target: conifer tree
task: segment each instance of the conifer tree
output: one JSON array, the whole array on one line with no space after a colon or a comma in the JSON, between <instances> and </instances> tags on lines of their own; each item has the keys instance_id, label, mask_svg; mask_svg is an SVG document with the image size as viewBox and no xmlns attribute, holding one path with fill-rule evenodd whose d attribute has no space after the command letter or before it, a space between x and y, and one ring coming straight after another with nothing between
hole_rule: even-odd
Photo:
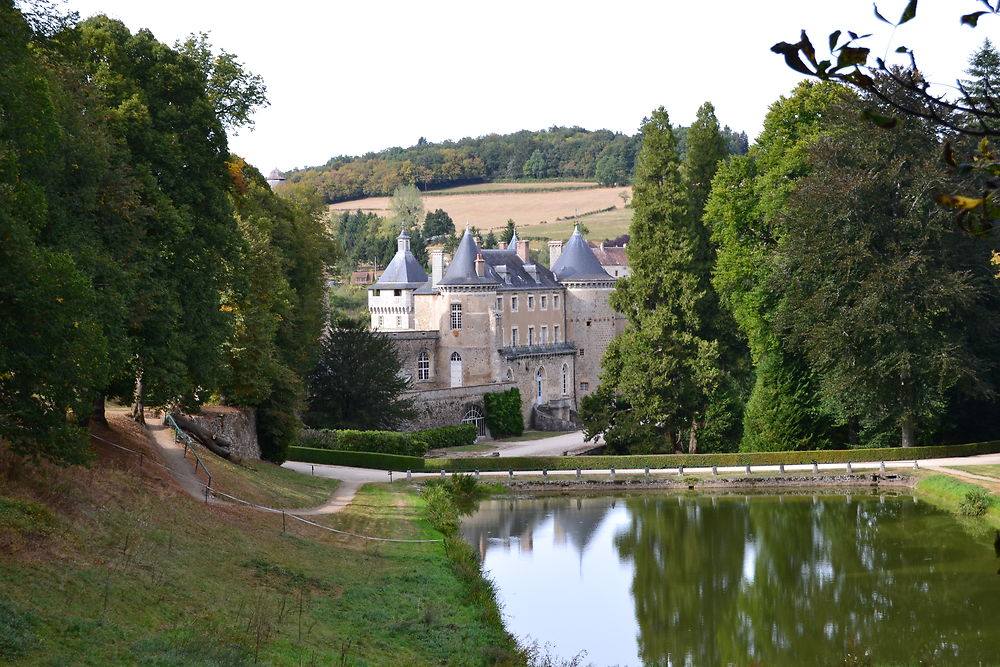
<instances>
[{"instance_id":1,"label":"conifer tree","mask_svg":"<svg viewBox=\"0 0 1000 667\"><path fill-rule=\"evenodd\" d=\"M602 387L631 408L632 423L654 424L664 440L662 449L669 451L681 446L682 433L688 431L691 451L697 448L697 429L703 425L709 399L720 383L719 342L710 337L712 314L711 289L708 278L708 253L699 220L691 208L687 186L681 174L674 136L666 110L660 107L641 126L644 139L637 163L633 199L634 214L628 251L632 274L618 283L610 304L629 319L626 331L612 342L606 354L607 363L601 378Z\"/></svg>"}]
</instances>

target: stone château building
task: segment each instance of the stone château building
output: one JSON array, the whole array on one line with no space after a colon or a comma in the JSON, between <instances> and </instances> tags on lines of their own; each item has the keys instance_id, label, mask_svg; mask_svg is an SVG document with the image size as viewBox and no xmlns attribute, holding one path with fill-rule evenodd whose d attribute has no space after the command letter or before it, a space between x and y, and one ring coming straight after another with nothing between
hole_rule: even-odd
<instances>
[{"instance_id":1,"label":"stone ch\u00e2teau building","mask_svg":"<svg viewBox=\"0 0 1000 667\"><path fill-rule=\"evenodd\" d=\"M409 427L414 429L473 421L483 430L483 394L518 387L522 398L522 410L526 425L545 430L574 429L579 399L596 389L604 349L624 325L624 317L613 311L607 302L617 280L606 271L577 229L566 243L550 242L551 270L530 260L529 242L513 237L506 249L481 249L467 228L449 264L442 251L432 251L429 277L410 251L408 234L401 232L396 253L379 280L368 288L372 328L386 333L397 347L405 373L414 385L408 396L417 406L418 417Z\"/></svg>"}]
</instances>

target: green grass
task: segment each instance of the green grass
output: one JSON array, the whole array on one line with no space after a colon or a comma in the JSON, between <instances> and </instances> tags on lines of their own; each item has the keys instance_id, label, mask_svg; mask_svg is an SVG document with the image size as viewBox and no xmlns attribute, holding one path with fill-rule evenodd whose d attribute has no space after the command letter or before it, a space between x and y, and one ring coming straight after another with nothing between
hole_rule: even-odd
<instances>
[{"instance_id":1,"label":"green grass","mask_svg":"<svg viewBox=\"0 0 1000 667\"><path fill-rule=\"evenodd\" d=\"M473 444L443 448L439 448L433 451L449 453L450 452L472 452L491 451L496 449L495 444L481 444L475 443Z\"/></svg>"},{"instance_id":2,"label":"green grass","mask_svg":"<svg viewBox=\"0 0 1000 667\"><path fill-rule=\"evenodd\" d=\"M174 488L130 469L105 468L98 462L92 471L0 463L0 496L45 506L57 528L21 544L0 546L0 659L27 665L167 665L318 664L345 665L434 664L475 665L517 660L510 637L488 619L496 613L478 599L440 544L375 543L338 535L290 520L283 534L281 517L244 508L200 504ZM321 523L354 532L397 538L441 537L421 516L421 498L404 485L363 487L355 502L340 514L318 518Z\"/></svg>"},{"instance_id":3,"label":"green grass","mask_svg":"<svg viewBox=\"0 0 1000 667\"><path fill-rule=\"evenodd\" d=\"M588 240L598 242L606 239L610 240L628 232L632 219L633 209L624 209L618 206L615 210L587 215L570 220L553 221L545 224L526 225L518 229L519 238L546 240L555 239L564 239L571 235L577 223L585 225L589 233L587 235Z\"/></svg>"},{"instance_id":4,"label":"green grass","mask_svg":"<svg viewBox=\"0 0 1000 667\"><path fill-rule=\"evenodd\" d=\"M447 188L440 190L434 190L420 193L424 197L448 196L457 194L504 193L546 192L553 191L592 189L602 187L599 183L593 182L571 181L559 180L555 181L521 181L481 183Z\"/></svg>"},{"instance_id":5,"label":"green grass","mask_svg":"<svg viewBox=\"0 0 1000 667\"><path fill-rule=\"evenodd\" d=\"M213 476L213 488L236 497L256 504L279 508L307 508L322 505L329 499L339 482L331 479L304 475L264 461L243 462L238 464L219 458L200 448L199 454Z\"/></svg>"},{"instance_id":6,"label":"green grass","mask_svg":"<svg viewBox=\"0 0 1000 667\"><path fill-rule=\"evenodd\" d=\"M956 513L961 513L961 504L969 492L977 492L986 491L981 486L954 478L946 475L931 475L926 477L918 483L916 489L920 497L936 505ZM987 524L1000 530L1000 506L994 495L992 505L982 518Z\"/></svg>"},{"instance_id":7,"label":"green grass","mask_svg":"<svg viewBox=\"0 0 1000 667\"><path fill-rule=\"evenodd\" d=\"M1000 465L994 465L964 466L949 466L953 469L995 478L1000 479Z\"/></svg>"}]
</instances>

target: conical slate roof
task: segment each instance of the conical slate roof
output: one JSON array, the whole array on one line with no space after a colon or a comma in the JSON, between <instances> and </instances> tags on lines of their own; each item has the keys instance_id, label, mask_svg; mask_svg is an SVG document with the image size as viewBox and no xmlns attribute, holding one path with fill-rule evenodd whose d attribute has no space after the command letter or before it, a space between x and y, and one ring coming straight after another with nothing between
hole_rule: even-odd
<instances>
[{"instance_id":1,"label":"conical slate roof","mask_svg":"<svg viewBox=\"0 0 1000 667\"><path fill-rule=\"evenodd\" d=\"M517 244L519 240L516 233L516 229L513 229L512 236L510 240L507 245L507 250L516 251L517 249Z\"/></svg>"},{"instance_id":2,"label":"conical slate roof","mask_svg":"<svg viewBox=\"0 0 1000 667\"><path fill-rule=\"evenodd\" d=\"M552 272L560 282L573 281L614 280L604 269L584 239L578 228L576 228L567 243L557 260L551 268Z\"/></svg>"},{"instance_id":3,"label":"conical slate roof","mask_svg":"<svg viewBox=\"0 0 1000 667\"><path fill-rule=\"evenodd\" d=\"M377 282L370 286L369 289L414 289L427 282L429 277L409 249L409 238L404 229L397 239L398 248L396 253Z\"/></svg>"},{"instance_id":4,"label":"conical slate roof","mask_svg":"<svg viewBox=\"0 0 1000 667\"><path fill-rule=\"evenodd\" d=\"M285 174L276 168L269 173L268 180L285 180Z\"/></svg>"},{"instance_id":5,"label":"conical slate roof","mask_svg":"<svg viewBox=\"0 0 1000 667\"><path fill-rule=\"evenodd\" d=\"M496 280L490 278L478 276L475 269L475 260L480 251L475 240L472 235L468 226L451 261L438 285L461 285L496 284Z\"/></svg>"}]
</instances>

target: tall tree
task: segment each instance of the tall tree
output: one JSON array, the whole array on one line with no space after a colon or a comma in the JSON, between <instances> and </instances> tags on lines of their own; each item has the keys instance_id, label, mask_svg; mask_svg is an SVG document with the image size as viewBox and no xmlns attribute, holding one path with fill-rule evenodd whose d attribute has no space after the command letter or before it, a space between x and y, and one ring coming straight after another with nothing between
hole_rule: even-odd
<instances>
[{"instance_id":1,"label":"tall tree","mask_svg":"<svg viewBox=\"0 0 1000 667\"><path fill-rule=\"evenodd\" d=\"M684 164L684 174L688 184L691 212L700 217L704 210L711 187L711 183L720 163L726 159L728 152L725 139L721 133L714 107L710 102L706 102L698 109L696 120L688 129L687 138L687 148Z\"/></svg>"},{"instance_id":2,"label":"tall tree","mask_svg":"<svg viewBox=\"0 0 1000 667\"><path fill-rule=\"evenodd\" d=\"M426 239L430 239L434 237L455 233L455 226L453 220L447 212L439 208L432 212L428 212L425 217L423 227L423 233Z\"/></svg>"},{"instance_id":3,"label":"tall tree","mask_svg":"<svg viewBox=\"0 0 1000 667\"><path fill-rule=\"evenodd\" d=\"M705 213L717 251L713 282L726 309L731 312L748 343L755 377L746 408L741 449L749 451L829 447L835 435L832 429L835 419L823 409L807 364L794 352L782 349L774 321L777 299L769 284L785 234L779 215L799 179L810 171L806 163L806 150L820 132L822 119L843 93L837 85L805 83L772 105L758 141L746 156L738 156L721 166L715 177Z\"/></svg>"},{"instance_id":4,"label":"tall tree","mask_svg":"<svg viewBox=\"0 0 1000 667\"><path fill-rule=\"evenodd\" d=\"M933 157L940 140L935 129L923 123L910 123L890 133L856 123L854 115L842 108L829 117L824 135L809 152L810 173L801 180L781 217L787 232L779 266L767 286L782 295L778 316L787 341L802 351L817 372L821 394L842 416L857 416L865 426L897 428L902 446L915 445L921 425L932 424L944 411L949 390L961 383L967 390L988 392L989 369L999 360L981 355L983 342L992 342L995 353L1000 327L1000 290L987 262L998 243L966 236L948 223L948 215L925 194L947 186Z\"/></svg>"},{"instance_id":5,"label":"tall tree","mask_svg":"<svg viewBox=\"0 0 1000 667\"><path fill-rule=\"evenodd\" d=\"M689 432L689 449L697 448L697 430L704 422L709 396L717 389L720 379L718 341L707 335L713 315L705 236L691 208L686 183L682 177L674 137L666 110L660 107L642 125L643 145L638 158L633 195L634 218L630 229L631 239L628 250L632 274L618 283L611 299L612 306L629 320L625 332L612 341L605 356L610 363L602 371L601 384L630 406L635 420L657 425L667 452L680 446L682 432Z\"/></svg>"}]
</instances>

